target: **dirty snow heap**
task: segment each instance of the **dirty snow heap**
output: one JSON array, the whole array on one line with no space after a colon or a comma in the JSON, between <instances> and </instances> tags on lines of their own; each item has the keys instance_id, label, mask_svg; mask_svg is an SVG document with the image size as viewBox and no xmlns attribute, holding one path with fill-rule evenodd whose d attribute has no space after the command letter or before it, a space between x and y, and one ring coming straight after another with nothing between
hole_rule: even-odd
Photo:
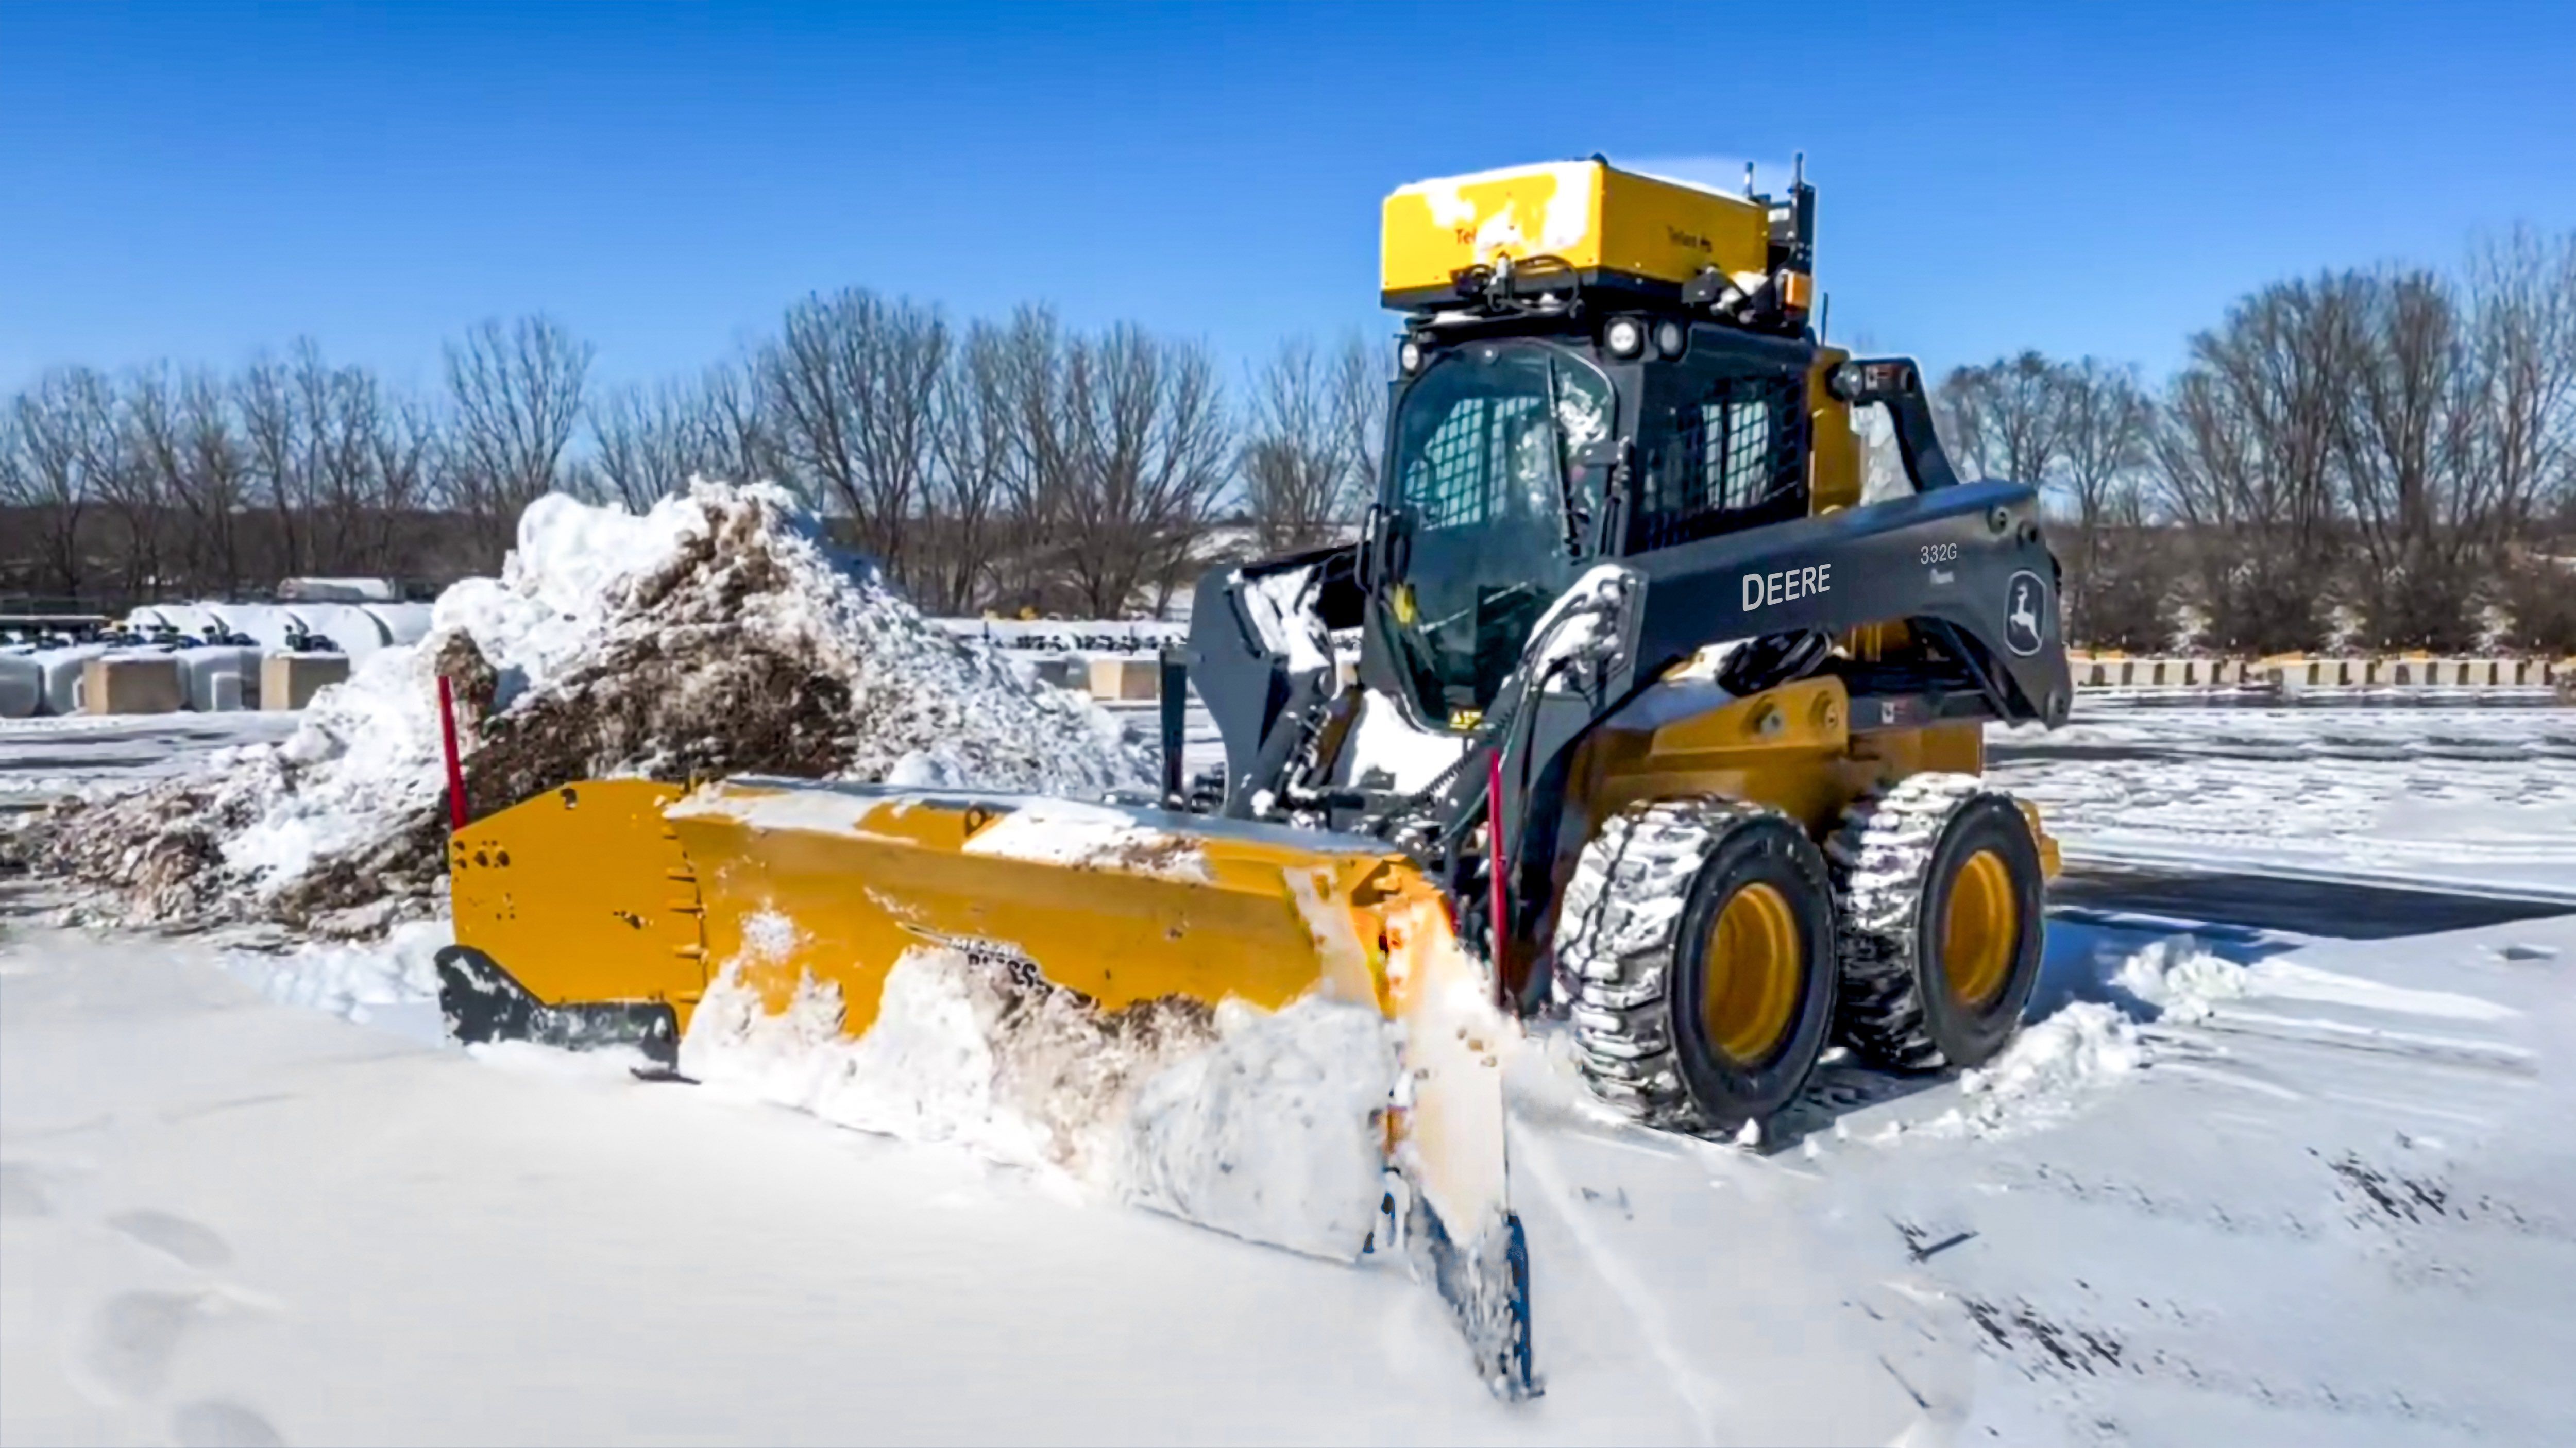
<instances>
[{"instance_id":1,"label":"dirty snow heap","mask_svg":"<svg viewBox=\"0 0 2576 1448\"><path fill-rule=\"evenodd\" d=\"M1088 796L1144 783L1144 761L1111 718L1075 696L1026 679L990 648L946 634L825 537L821 523L777 487L701 484L639 516L549 495L527 508L501 578L464 580L437 600L432 631L417 647L384 649L315 700L288 742L220 754L207 772L130 794L61 806L20 846L34 866L106 888L126 919L180 923L263 916L332 933L359 933L433 910L444 860L436 680L445 674L456 693L469 803L478 815L579 777L640 776L679 780L743 772Z\"/></svg>"}]
</instances>

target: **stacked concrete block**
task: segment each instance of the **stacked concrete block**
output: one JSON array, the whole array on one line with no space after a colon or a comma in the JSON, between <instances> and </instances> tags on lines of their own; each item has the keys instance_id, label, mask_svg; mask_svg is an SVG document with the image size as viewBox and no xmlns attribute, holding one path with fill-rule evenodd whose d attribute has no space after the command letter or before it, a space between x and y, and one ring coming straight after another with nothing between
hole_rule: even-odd
<instances>
[{"instance_id":1,"label":"stacked concrete block","mask_svg":"<svg viewBox=\"0 0 2576 1448\"><path fill-rule=\"evenodd\" d=\"M258 696L263 710L301 710L323 688L348 679L351 659L344 653L270 653L262 662Z\"/></svg>"},{"instance_id":2,"label":"stacked concrete block","mask_svg":"<svg viewBox=\"0 0 2576 1448\"><path fill-rule=\"evenodd\" d=\"M1089 685L1094 699L1116 701L1150 701L1159 698L1160 663L1156 656L1140 657L1093 658L1089 662Z\"/></svg>"},{"instance_id":3,"label":"stacked concrete block","mask_svg":"<svg viewBox=\"0 0 2576 1448\"><path fill-rule=\"evenodd\" d=\"M167 653L109 653L86 660L79 685L80 711L92 715L178 712L187 706L187 681L177 657Z\"/></svg>"}]
</instances>

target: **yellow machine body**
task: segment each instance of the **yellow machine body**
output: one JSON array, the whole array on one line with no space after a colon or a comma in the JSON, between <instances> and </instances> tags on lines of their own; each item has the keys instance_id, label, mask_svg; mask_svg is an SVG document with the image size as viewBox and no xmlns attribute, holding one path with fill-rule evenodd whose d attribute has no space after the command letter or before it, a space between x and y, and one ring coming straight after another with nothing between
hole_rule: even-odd
<instances>
[{"instance_id":1,"label":"yellow machine body","mask_svg":"<svg viewBox=\"0 0 2576 1448\"><path fill-rule=\"evenodd\" d=\"M1454 294L1455 276L1470 268L1551 256L1586 277L1615 276L1678 285L1711 268L1730 275L1767 269L1770 240L1769 210L1759 202L1613 168L1599 160L1528 166L1414 183L1396 190L1384 200L1380 291L1386 306L1400 309Z\"/></svg>"},{"instance_id":2,"label":"yellow machine body","mask_svg":"<svg viewBox=\"0 0 2576 1448\"><path fill-rule=\"evenodd\" d=\"M646 1001L672 1004L683 1022L709 982L703 914L695 873L662 811L687 792L679 785L640 780L581 781L534 797L452 833L449 843L451 906L458 941L502 962L544 1002Z\"/></svg>"}]
</instances>

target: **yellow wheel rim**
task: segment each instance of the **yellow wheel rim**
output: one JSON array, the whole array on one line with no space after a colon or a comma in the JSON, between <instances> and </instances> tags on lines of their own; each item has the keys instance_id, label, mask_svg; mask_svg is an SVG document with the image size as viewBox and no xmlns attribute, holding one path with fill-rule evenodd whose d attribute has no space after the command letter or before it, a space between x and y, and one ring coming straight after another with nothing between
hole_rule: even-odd
<instances>
[{"instance_id":1,"label":"yellow wheel rim","mask_svg":"<svg viewBox=\"0 0 2576 1448\"><path fill-rule=\"evenodd\" d=\"M1705 1034L1718 1050L1739 1064L1758 1064L1774 1052L1786 1034L1797 999L1804 954L1797 920L1785 895L1770 885L1754 883L1737 888L1719 912L1707 942L1705 982L1701 1010Z\"/></svg>"},{"instance_id":2,"label":"yellow wheel rim","mask_svg":"<svg viewBox=\"0 0 2576 1448\"><path fill-rule=\"evenodd\" d=\"M1981 850L1968 857L1951 881L1942 929L1942 962L1952 996L1969 1007L1984 1007L2000 995L2019 949L2019 904L2008 865L1992 850Z\"/></svg>"}]
</instances>

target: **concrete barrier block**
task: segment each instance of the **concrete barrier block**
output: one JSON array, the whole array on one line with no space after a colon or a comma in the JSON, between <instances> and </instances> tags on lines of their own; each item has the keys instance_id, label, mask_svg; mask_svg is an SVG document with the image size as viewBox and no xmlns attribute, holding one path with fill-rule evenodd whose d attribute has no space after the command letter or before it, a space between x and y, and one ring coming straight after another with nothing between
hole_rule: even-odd
<instances>
[{"instance_id":1,"label":"concrete barrier block","mask_svg":"<svg viewBox=\"0 0 2576 1448\"><path fill-rule=\"evenodd\" d=\"M98 657L84 664L80 694L83 713L96 715L180 712L186 705L185 680L179 660L170 654L135 657Z\"/></svg>"},{"instance_id":2,"label":"concrete barrier block","mask_svg":"<svg viewBox=\"0 0 2576 1448\"><path fill-rule=\"evenodd\" d=\"M1110 658L1094 658L1089 661L1089 687L1095 699L1125 701L1149 701L1159 698L1159 658L1114 657Z\"/></svg>"},{"instance_id":3,"label":"concrete barrier block","mask_svg":"<svg viewBox=\"0 0 2576 1448\"><path fill-rule=\"evenodd\" d=\"M321 688L347 680L351 662L346 654L273 653L263 658L260 675L259 699L262 708L270 710L301 710Z\"/></svg>"}]
</instances>

